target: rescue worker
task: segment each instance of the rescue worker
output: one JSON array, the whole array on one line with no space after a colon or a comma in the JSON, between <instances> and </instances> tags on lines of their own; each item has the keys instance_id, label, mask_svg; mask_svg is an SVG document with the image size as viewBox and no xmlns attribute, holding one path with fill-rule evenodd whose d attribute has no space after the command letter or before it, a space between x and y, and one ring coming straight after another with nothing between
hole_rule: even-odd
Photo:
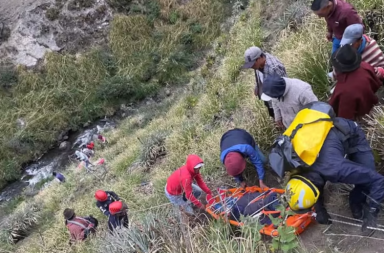
<instances>
[{"instance_id":1,"label":"rescue worker","mask_svg":"<svg viewBox=\"0 0 384 253\"><path fill-rule=\"evenodd\" d=\"M89 171L90 167L94 166L93 165L90 161L88 156L82 152L78 151L75 152L76 159L82 162L84 162L86 170Z\"/></svg>"},{"instance_id":2,"label":"rescue worker","mask_svg":"<svg viewBox=\"0 0 384 253\"><path fill-rule=\"evenodd\" d=\"M318 101L318 99L313 92L311 85L305 82L298 79L289 78L276 76L267 76L264 80L264 86L263 93L260 98L265 101L272 101L274 112L276 125L280 128L288 128L294 119L296 115L303 107L305 105L311 102Z\"/></svg>"},{"instance_id":3,"label":"rescue worker","mask_svg":"<svg viewBox=\"0 0 384 253\"><path fill-rule=\"evenodd\" d=\"M302 169L295 175L293 175L287 185L286 190L292 193L289 203L290 208L295 211L307 211L314 206L317 215L316 220L321 224L331 224L330 217L324 206L323 199L323 189L327 181L335 183L355 184L354 189L350 192L349 199L350 208L355 219L363 219L363 233L372 232L366 227L375 227L377 222L377 217L381 203L384 198L384 176L376 172L373 154L368 142L363 131L356 122L342 118L334 118L334 125L337 127L332 127L325 140L316 161L308 170Z\"/></svg>"},{"instance_id":4,"label":"rescue worker","mask_svg":"<svg viewBox=\"0 0 384 253\"><path fill-rule=\"evenodd\" d=\"M97 190L94 195L96 200L97 200L96 205L102 212L104 215L109 216L110 216L109 207L110 204L116 201L120 201L120 199L118 195L115 192L111 191Z\"/></svg>"},{"instance_id":5,"label":"rescue worker","mask_svg":"<svg viewBox=\"0 0 384 253\"><path fill-rule=\"evenodd\" d=\"M274 56L268 53L264 52L258 47L253 46L249 48L245 51L245 62L242 68L245 69L253 69L255 73L256 83L254 91L255 96L256 96L260 99L263 92L263 79L267 76L271 75L283 77L287 77L286 69L282 62ZM265 101L264 103L268 110L270 116L274 119L274 109L272 103Z\"/></svg>"},{"instance_id":6,"label":"rescue worker","mask_svg":"<svg viewBox=\"0 0 384 253\"><path fill-rule=\"evenodd\" d=\"M169 177L165 186L165 195L173 205L179 207L181 211L182 211L188 214L194 214L191 203L200 209L205 210L205 206L198 199L201 195L203 190L207 195L207 199L211 199L212 195L211 191L205 183L200 173L200 169L204 166L203 160L198 156L193 154L187 156L186 164L181 167L172 173L170 177ZM196 184L193 183L195 180Z\"/></svg>"},{"instance_id":7,"label":"rescue worker","mask_svg":"<svg viewBox=\"0 0 384 253\"><path fill-rule=\"evenodd\" d=\"M70 244L71 244L77 241L82 241L86 239L91 233L95 233L98 223L97 219L93 218L92 216L88 217L77 217L73 209L66 208L63 213L65 220L65 224L67 227L70 233L71 238L70 239Z\"/></svg>"},{"instance_id":8,"label":"rescue worker","mask_svg":"<svg viewBox=\"0 0 384 253\"><path fill-rule=\"evenodd\" d=\"M235 128L224 133L221 139L220 144L221 153L220 158L226 169L228 174L234 177L237 182L240 183L241 187L246 187L246 182L242 176L243 171L245 170L246 164L246 158L249 158L256 170L258 174L260 187L263 188L267 187L264 183L264 174L265 174L263 165L268 161L257 145L253 137L247 131L243 129Z\"/></svg>"},{"instance_id":9,"label":"rescue worker","mask_svg":"<svg viewBox=\"0 0 384 253\"><path fill-rule=\"evenodd\" d=\"M94 143L92 140L90 143L86 145L86 148L92 150L94 150Z\"/></svg>"},{"instance_id":10,"label":"rescue worker","mask_svg":"<svg viewBox=\"0 0 384 253\"><path fill-rule=\"evenodd\" d=\"M109 205L109 210L110 214L108 220L108 226L110 231L113 232L115 229L124 227L127 228L129 223L128 218L127 210L128 208L126 204L121 201L115 201Z\"/></svg>"}]
</instances>

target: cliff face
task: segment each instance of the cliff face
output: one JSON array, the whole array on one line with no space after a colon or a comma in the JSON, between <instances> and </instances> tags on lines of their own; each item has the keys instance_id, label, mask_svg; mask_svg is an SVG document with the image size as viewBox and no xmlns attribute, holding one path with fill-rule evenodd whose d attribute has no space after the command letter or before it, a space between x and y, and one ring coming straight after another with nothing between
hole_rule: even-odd
<instances>
[{"instance_id":1,"label":"cliff face","mask_svg":"<svg viewBox=\"0 0 384 253\"><path fill-rule=\"evenodd\" d=\"M107 39L107 32L112 15L112 12L105 0L39 0L35 1L31 0L15 0L0 4L0 20L2 23L0 27L0 58L2 62L10 62L16 65L20 64L30 67L36 65L44 56L47 51L66 51L72 53L80 53L94 45L101 45L105 43Z\"/></svg>"}]
</instances>

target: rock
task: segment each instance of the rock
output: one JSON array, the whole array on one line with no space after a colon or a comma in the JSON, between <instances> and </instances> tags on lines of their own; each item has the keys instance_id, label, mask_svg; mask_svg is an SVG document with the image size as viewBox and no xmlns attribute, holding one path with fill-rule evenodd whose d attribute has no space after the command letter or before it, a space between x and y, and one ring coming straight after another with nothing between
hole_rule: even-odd
<instances>
[{"instance_id":1,"label":"rock","mask_svg":"<svg viewBox=\"0 0 384 253\"><path fill-rule=\"evenodd\" d=\"M68 140L69 138L68 134L67 136L66 134L62 139L64 140Z\"/></svg>"},{"instance_id":2,"label":"rock","mask_svg":"<svg viewBox=\"0 0 384 253\"><path fill-rule=\"evenodd\" d=\"M65 142L61 142L59 146L60 151L61 150L65 150L69 148L70 147L70 143L67 141L63 141Z\"/></svg>"},{"instance_id":3,"label":"rock","mask_svg":"<svg viewBox=\"0 0 384 253\"><path fill-rule=\"evenodd\" d=\"M166 96L170 96L171 95L171 91L168 89L166 89L165 92Z\"/></svg>"}]
</instances>

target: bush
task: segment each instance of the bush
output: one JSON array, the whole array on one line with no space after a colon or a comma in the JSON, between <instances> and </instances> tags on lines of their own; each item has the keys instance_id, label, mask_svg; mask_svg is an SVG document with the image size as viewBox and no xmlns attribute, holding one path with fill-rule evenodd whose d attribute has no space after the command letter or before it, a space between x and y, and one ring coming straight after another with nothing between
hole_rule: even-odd
<instances>
[{"instance_id":1,"label":"bush","mask_svg":"<svg viewBox=\"0 0 384 253\"><path fill-rule=\"evenodd\" d=\"M130 6L132 2L132 0L107 0L107 2L110 6L110 7L119 12L128 13L130 9Z\"/></svg>"},{"instance_id":2,"label":"bush","mask_svg":"<svg viewBox=\"0 0 384 253\"><path fill-rule=\"evenodd\" d=\"M0 65L0 86L4 88L9 88L16 84L18 80L18 75L16 69L15 69L11 67L1 67Z\"/></svg>"}]
</instances>

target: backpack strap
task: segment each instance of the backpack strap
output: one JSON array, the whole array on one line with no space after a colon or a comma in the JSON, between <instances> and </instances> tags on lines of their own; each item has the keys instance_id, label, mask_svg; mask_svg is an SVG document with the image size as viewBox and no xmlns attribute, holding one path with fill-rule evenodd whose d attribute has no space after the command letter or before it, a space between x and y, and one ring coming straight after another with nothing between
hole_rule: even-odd
<instances>
[{"instance_id":1,"label":"backpack strap","mask_svg":"<svg viewBox=\"0 0 384 253\"><path fill-rule=\"evenodd\" d=\"M292 140L300 128L301 129L303 126L307 125L312 124L323 121L333 122L334 121L330 118L320 118L316 120L311 122L298 124L292 132L290 136L289 137L290 140Z\"/></svg>"},{"instance_id":2,"label":"backpack strap","mask_svg":"<svg viewBox=\"0 0 384 253\"><path fill-rule=\"evenodd\" d=\"M84 225L78 222L70 220L67 220L67 223L69 223L77 225L83 228L83 229L87 229L88 228Z\"/></svg>"}]
</instances>

